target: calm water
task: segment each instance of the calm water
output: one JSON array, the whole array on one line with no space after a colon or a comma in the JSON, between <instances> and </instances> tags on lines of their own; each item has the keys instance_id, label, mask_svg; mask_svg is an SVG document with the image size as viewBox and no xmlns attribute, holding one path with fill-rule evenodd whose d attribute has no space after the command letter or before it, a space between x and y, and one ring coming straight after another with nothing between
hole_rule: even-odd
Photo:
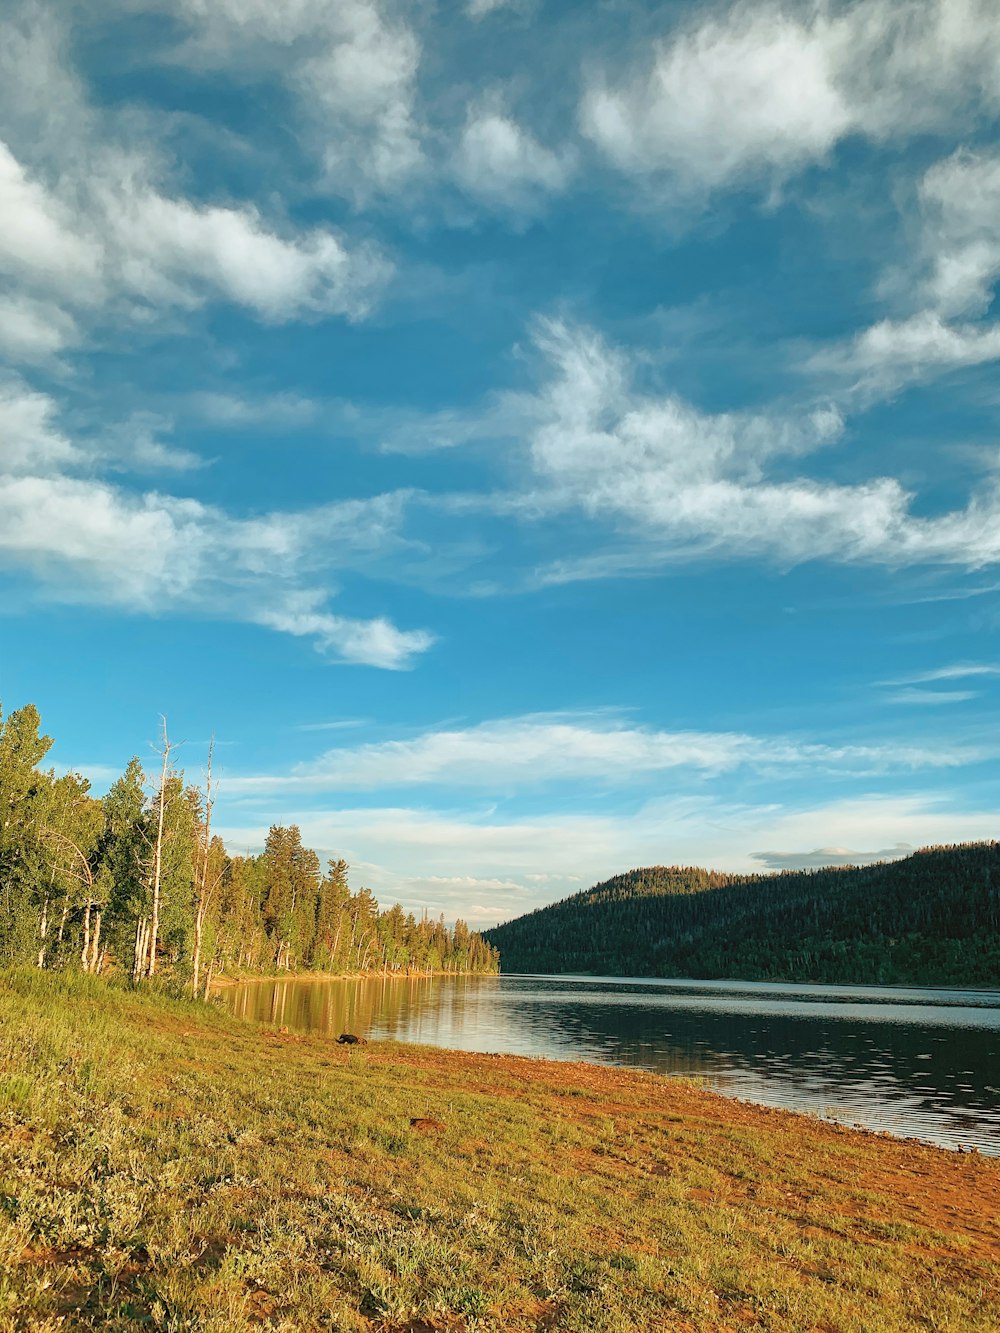
<instances>
[{"instance_id":1,"label":"calm water","mask_svg":"<svg viewBox=\"0 0 1000 1333\"><path fill-rule=\"evenodd\" d=\"M222 999L241 1016L335 1036L344 1032L459 1049L637 1066L663 1074L697 1075L725 1094L769 1105L803 1110L852 1124L1000 1156L1000 992L576 977L493 976L488 977L254 982L223 990Z\"/></svg>"}]
</instances>

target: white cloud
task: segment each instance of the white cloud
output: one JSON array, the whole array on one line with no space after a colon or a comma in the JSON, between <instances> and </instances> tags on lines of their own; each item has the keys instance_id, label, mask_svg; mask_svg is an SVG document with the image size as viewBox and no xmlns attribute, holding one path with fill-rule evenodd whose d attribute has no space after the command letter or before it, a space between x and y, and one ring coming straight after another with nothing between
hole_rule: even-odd
<instances>
[{"instance_id":1,"label":"white cloud","mask_svg":"<svg viewBox=\"0 0 1000 1333\"><path fill-rule=\"evenodd\" d=\"M49 472L80 461L80 453L56 425L56 407L51 398L33 390L20 379L13 377L0 382L0 473L14 474L37 471Z\"/></svg>"},{"instance_id":2,"label":"white cloud","mask_svg":"<svg viewBox=\"0 0 1000 1333\"><path fill-rule=\"evenodd\" d=\"M59 409L54 399L33 389L22 379L11 376L0 381L0 476L27 473L50 478L62 473L106 465L116 470L189 470L202 465L202 460L192 452L167 444L159 437L170 433L173 423L149 413L137 413L124 423L103 425L99 436L83 444L70 439L57 424Z\"/></svg>"},{"instance_id":3,"label":"white cloud","mask_svg":"<svg viewBox=\"0 0 1000 1333\"><path fill-rule=\"evenodd\" d=\"M105 601L134 608L154 606L160 596L178 597L189 590L202 545L199 540L205 515L201 506L192 501L173 501L152 495L134 499L114 488L98 482L57 477L31 477L6 478L0 493L0 553L7 563L27 567L48 584L64 587L69 598Z\"/></svg>"},{"instance_id":4,"label":"white cloud","mask_svg":"<svg viewBox=\"0 0 1000 1333\"><path fill-rule=\"evenodd\" d=\"M434 642L429 632L400 630L382 616L368 620L335 615L325 611L326 594L308 583L317 573L354 561L358 554L382 549L394 536L394 518L403 512L400 499L392 496L323 506L313 510L241 519L198 501L152 492L137 494L100 480L39 472L41 467L72 461L72 445L51 426L49 399L24 393L0 402L0 427L7 427L0 456L0 566L29 572L52 600L98 604L155 615L186 612L246 621L311 639L324 653L337 660L391 668L404 667ZM157 465L178 460L156 455ZM17 474L30 464L36 475Z\"/></svg>"},{"instance_id":5,"label":"white cloud","mask_svg":"<svg viewBox=\"0 0 1000 1333\"><path fill-rule=\"evenodd\" d=\"M308 426L315 421L320 411L320 404L291 390L262 395L246 395L216 391L191 394L188 401L195 414L200 418L218 427L238 429L275 427L293 429Z\"/></svg>"},{"instance_id":6,"label":"white cloud","mask_svg":"<svg viewBox=\"0 0 1000 1333\"><path fill-rule=\"evenodd\" d=\"M465 191L482 201L525 212L547 194L564 188L573 169L572 157L567 153L557 153L543 146L508 114L495 98L470 110L455 158L454 168L457 180Z\"/></svg>"},{"instance_id":7,"label":"white cloud","mask_svg":"<svg viewBox=\"0 0 1000 1333\"><path fill-rule=\"evenodd\" d=\"M300 764L287 776L231 777L230 790L250 794L268 790L366 790L428 785L503 791L556 782L630 784L658 774L684 769L712 777L743 768L781 772L795 771L857 773L958 766L984 757L981 749L959 745L835 744L725 732L661 731L627 724L612 715L544 714L494 720L469 727L428 731L413 738L333 748L316 761ZM321 634L323 629L305 614L302 622L308 633Z\"/></svg>"},{"instance_id":8,"label":"white cloud","mask_svg":"<svg viewBox=\"0 0 1000 1333\"><path fill-rule=\"evenodd\" d=\"M993 5L985 0L870 0L841 8L821 1L801 6L736 4L720 15L696 16L687 27L653 44L652 59L644 51L634 66L616 77L606 73L593 79L581 106L582 129L617 168L639 177L663 174L682 186L710 188L756 177L782 178L813 162L823 162L837 144L852 133L878 139L964 125L971 109L1000 102L1000 39Z\"/></svg>"},{"instance_id":9,"label":"white cloud","mask_svg":"<svg viewBox=\"0 0 1000 1333\"><path fill-rule=\"evenodd\" d=\"M389 23L378 5L349 1L332 8L339 25L326 46L300 68L296 78L303 97L314 111L325 138L324 156L328 179L335 188L356 177L383 189L409 178L421 165L423 152L414 113L415 85L421 46L412 30L401 23Z\"/></svg>"},{"instance_id":10,"label":"white cloud","mask_svg":"<svg viewBox=\"0 0 1000 1333\"><path fill-rule=\"evenodd\" d=\"M466 915L469 902L465 888L431 887L433 878L496 879L523 887L523 891L484 888L471 919L486 924L528 911L637 865L699 865L736 872L761 870L755 855L801 856L818 848L882 847L888 849L994 838L996 831L995 810L958 810L947 796L932 791L905 797L888 797L876 791L833 803L796 808L775 805L737 806L709 797L649 801L631 815L610 816L600 810L578 815L549 811L530 819L502 820L487 812L467 810L426 811L408 808L295 809L288 817L301 827L304 842L324 855L344 855L352 865L352 884L367 883L384 902L406 897L409 887L421 881L423 903L433 912ZM267 827L241 823L230 810L219 814L219 832L233 852L263 847ZM766 847L787 849L779 854L754 851Z\"/></svg>"},{"instance_id":11,"label":"white cloud","mask_svg":"<svg viewBox=\"0 0 1000 1333\"><path fill-rule=\"evenodd\" d=\"M928 373L982 364L1000 359L1000 325L948 324L935 311L925 311L904 320L884 320L862 332L845 352L818 356L813 363L817 368L842 368L860 375L859 387L880 394L890 393L909 382L921 379Z\"/></svg>"},{"instance_id":12,"label":"white cloud","mask_svg":"<svg viewBox=\"0 0 1000 1333\"><path fill-rule=\"evenodd\" d=\"M357 620L314 609L315 598L307 593L284 598L279 606L263 610L255 617L260 623L283 632L311 638L319 649L346 663L367 665L394 670L407 669L413 665L416 658L433 646L436 636L426 631L402 631L385 618Z\"/></svg>"},{"instance_id":13,"label":"white cloud","mask_svg":"<svg viewBox=\"0 0 1000 1333\"><path fill-rule=\"evenodd\" d=\"M11 293L0 299L0 353L14 363L40 363L56 356L79 340L79 329L71 314L52 302L32 298L22 294Z\"/></svg>"},{"instance_id":14,"label":"white cloud","mask_svg":"<svg viewBox=\"0 0 1000 1333\"><path fill-rule=\"evenodd\" d=\"M174 7L189 26L189 37L176 57L182 61L224 68L236 76L263 69L280 78L298 99L299 107L334 192L362 197L371 191L398 186L420 168L423 159L422 130L415 113L416 82L421 56L420 42L412 28L376 0L293 0L279 5L263 0L174 0Z\"/></svg>"},{"instance_id":15,"label":"white cloud","mask_svg":"<svg viewBox=\"0 0 1000 1333\"><path fill-rule=\"evenodd\" d=\"M16 7L0 59L0 124L6 139L0 143L0 271L13 285L14 308L0 316L0 340L24 359L41 359L83 339L77 324L84 319L122 326L163 313L219 301L231 303L270 323L336 316L365 317L391 273L391 264L369 242L352 243L331 226L296 227L271 194L268 217L251 203L228 199L192 199L177 186L175 160L162 147L163 127L139 109L111 111L93 105L74 69L68 36L73 16L57 9L23 3ZM227 18L238 27L295 6L195 6L206 22ZM330 6L316 5L310 7L318 18Z\"/></svg>"},{"instance_id":16,"label":"white cloud","mask_svg":"<svg viewBox=\"0 0 1000 1333\"><path fill-rule=\"evenodd\" d=\"M765 870L805 870L841 866L858 866L899 859L912 854L916 849L911 844L903 843L874 851L857 851L842 847L825 847L806 852L793 852L767 851L752 853L753 860L763 863Z\"/></svg>"},{"instance_id":17,"label":"white cloud","mask_svg":"<svg viewBox=\"0 0 1000 1333\"><path fill-rule=\"evenodd\" d=\"M330 231L316 230L285 239L268 230L253 208L201 207L149 191L130 199L110 190L104 200L106 213L122 247L120 269L122 285L154 304L199 304L209 295L219 296L252 310L267 321L281 322L305 315L342 314L357 318L365 314L388 273L388 266L374 251L356 250L351 255Z\"/></svg>"},{"instance_id":18,"label":"white cloud","mask_svg":"<svg viewBox=\"0 0 1000 1333\"><path fill-rule=\"evenodd\" d=\"M638 389L631 361L589 330L551 321L540 326L536 344L551 369L550 381L520 406L523 417L534 417L527 455L536 484L518 500L526 517L575 508L596 520L611 521L631 537L625 559L631 568L700 556L746 554L792 563L816 558L892 564L949 563L975 567L1000 561L1000 487L988 479L962 509L923 519L911 513L912 498L894 477L876 477L850 486L788 473L792 462L836 441L843 427L837 411L825 406L795 415L702 412L674 395L651 396ZM560 579L573 574L560 565ZM509 508L509 495L498 502Z\"/></svg>"},{"instance_id":19,"label":"white cloud","mask_svg":"<svg viewBox=\"0 0 1000 1333\"><path fill-rule=\"evenodd\" d=\"M61 286L69 282L75 291L91 288L96 280L101 258L100 247L87 237L79 235L79 228L70 208L30 175L4 142L0 141L0 215L4 219L0 231L0 272L34 278L44 285Z\"/></svg>"},{"instance_id":20,"label":"white cloud","mask_svg":"<svg viewBox=\"0 0 1000 1333\"><path fill-rule=\"evenodd\" d=\"M100 445L102 460L111 467L129 471L191 471L205 466L206 461L193 451L168 443L164 437L170 437L174 428L172 421L149 412L137 412L119 426L104 430Z\"/></svg>"},{"instance_id":21,"label":"white cloud","mask_svg":"<svg viewBox=\"0 0 1000 1333\"><path fill-rule=\"evenodd\" d=\"M473 19L480 19L501 9L508 8L521 8L524 0L466 0L465 10L467 15Z\"/></svg>"},{"instance_id":22,"label":"white cloud","mask_svg":"<svg viewBox=\"0 0 1000 1333\"><path fill-rule=\"evenodd\" d=\"M4 321L16 340L60 346L74 325L66 309L51 311L48 332L40 326L38 292L74 309L108 305L117 297L136 299L155 308L192 307L220 299L244 307L269 323L339 314L356 320L367 314L390 274L391 266L374 247L363 245L350 249L329 229L317 228L284 236L269 228L254 208L210 206L168 196L147 182L137 186L126 174L131 165L107 154L100 171L83 182L66 181L65 190L82 194L73 222L54 198L26 186L27 175L5 147L0 144L0 202L6 226L0 230L0 270L23 281L20 312Z\"/></svg>"},{"instance_id":23,"label":"white cloud","mask_svg":"<svg viewBox=\"0 0 1000 1333\"><path fill-rule=\"evenodd\" d=\"M965 702L980 696L977 691L959 690L931 690L916 688L907 688L888 696L888 702L901 705L914 706L939 706Z\"/></svg>"},{"instance_id":24,"label":"white cloud","mask_svg":"<svg viewBox=\"0 0 1000 1333\"><path fill-rule=\"evenodd\" d=\"M932 270L924 286L931 307L948 316L982 314L988 306L1000 269L1000 154L975 154L963 149L931 167L923 178L919 192L923 213L923 249Z\"/></svg>"},{"instance_id":25,"label":"white cloud","mask_svg":"<svg viewBox=\"0 0 1000 1333\"><path fill-rule=\"evenodd\" d=\"M1000 323L980 318L989 310L1000 269L1000 155L959 151L931 166L916 188L916 237L903 262L888 270L881 283L882 293L910 309L905 315L881 320L858 335L850 343L813 357L812 368L854 378L853 391L862 400L889 396L905 386L957 369L979 366L1000 359Z\"/></svg>"},{"instance_id":26,"label":"white cloud","mask_svg":"<svg viewBox=\"0 0 1000 1333\"><path fill-rule=\"evenodd\" d=\"M652 66L631 74L616 88L601 80L588 89L582 107L582 129L617 167L632 174L664 171L711 187L767 168L787 173L825 155L850 126L852 113L837 86L828 25L823 19L806 26L774 8L738 7L720 20L710 19L694 29L655 45Z\"/></svg>"},{"instance_id":27,"label":"white cloud","mask_svg":"<svg viewBox=\"0 0 1000 1333\"><path fill-rule=\"evenodd\" d=\"M882 683L896 685L921 684L978 677L990 677L1000 675L1000 666L986 663L959 663L916 673Z\"/></svg>"}]
</instances>

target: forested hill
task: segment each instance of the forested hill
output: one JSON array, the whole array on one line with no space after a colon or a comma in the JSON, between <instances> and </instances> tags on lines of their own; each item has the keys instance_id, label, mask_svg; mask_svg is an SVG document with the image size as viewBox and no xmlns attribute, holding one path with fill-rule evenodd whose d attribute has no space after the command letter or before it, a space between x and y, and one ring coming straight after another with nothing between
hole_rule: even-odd
<instances>
[{"instance_id":1,"label":"forested hill","mask_svg":"<svg viewBox=\"0 0 1000 1333\"><path fill-rule=\"evenodd\" d=\"M617 975L1000 987L1000 842L927 848L903 860L866 866L744 876L693 868L651 867L616 876L582 893L485 932L488 942L499 949L504 973L583 973Z\"/></svg>"}]
</instances>

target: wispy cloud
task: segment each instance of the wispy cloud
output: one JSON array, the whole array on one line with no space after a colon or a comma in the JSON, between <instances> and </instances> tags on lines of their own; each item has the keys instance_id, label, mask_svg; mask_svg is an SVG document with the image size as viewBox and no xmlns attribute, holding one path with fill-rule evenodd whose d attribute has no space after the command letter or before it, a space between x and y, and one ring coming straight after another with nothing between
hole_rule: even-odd
<instances>
[{"instance_id":1,"label":"wispy cloud","mask_svg":"<svg viewBox=\"0 0 1000 1333\"><path fill-rule=\"evenodd\" d=\"M337 720L298 724L294 730L306 732L350 730L366 725L366 719L352 719Z\"/></svg>"},{"instance_id":2,"label":"wispy cloud","mask_svg":"<svg viewBox=\"0 0 1000 1333\"><path fill-rule=\"evenodd\" d=\"M199 419L224 429L300 429L314 424L321 411L321 403L290 390L268 394L258 394L217 391L198 391L187 396L186 407Z\"/></svg>"},{"instance_id":3,"label":"wispy cloud","mask_svg":"<svg viewBox=\"0 0 1000 1333\"><path fill-rule=\"evenodd\" d=\"M891 565L952 564L975 568L1000 561L1000 486L989 477L964 508L926 519L913 513L913 497L895 477L876 475L849 485L809 475L806 462L811 454L836 446L845 425L835 405L819 403L769 412L705 412L675 394L653 394L640 387L641 360L613 347L592 329L550 319L536 325L535 345L546 379L536 393L512 395L485 405L485 419L493 430L516 429L527 442L528 482L519 493L502 493L492 499L497 512L532 519L572 510L621 534L611 550L591 551L586 557L568 556L537 572L541 583L604 575L608 560L617 573L707 557L751 556L789 564L818 559ZM460 438L459 422L451 421L451 441ZM467 425L473 439L479 427L472 418Z\"/></svg>"},{"instance_id":4,"label":"wispy cloud","mask_svg":"<svg viewBox=\"0 0 1000 1333\"><path fill-rule=\"evenodd\" d=\"M177 0L175 8L187 31L170 58L191 67L223 69L241 76L266 74L282 83L296 106L300 136L311 140L314 152L322 159L329 189L361 201L375 192L398 187L422 167L423 130L416 107L417 77L422 55L421 42L411 23L378 0L299 0L293 4L274 5L268 0L222 0L208 5L199 0Z\"/></svg>"},{"instance_id":5,"label":"wispy cloud","mask_svg":"<svg viewBox=\"0 0 1000 1333\"><path fill-rule=\"evenodd\" d=\"M153 492L137 493L93 477L66 475L64 468L77 462L79 451L54 426L44 401L17 392L7 403L9 469L0 468L0 566L29 572L51 600L105 605L130 612L159 615L184 611L243 620L307 638L334 659L397 669L409 665L435 638L425 630L400 630L385 618L357 619L329 612L326 593L313 582L322 571L363 560L395 543L403 504L397 495L330 504L307 510L240 519L201 501Z\"/></svg>"},{"instance_id":6,"label":"wispy cloud","mask_svg":"<svg viewBox=\"0 0 1000 1333\"><path fill-rule=\"evenodd\" d=\"M877 322L841 346L822 351L812 359L812 369L853 377L852 394L861 402L890 396L913 382L923 382L950 371L980 366L1000 359L1000 325L988 315L1000 267L1000 154L959 150L932 165L916 183L910 202L902 195L903 213L915 237L904 246L905 259L888 268L880 281L880 294L901 312Z\"/></svg>"},{"instance_id":7,"label":"wispy cloud","mask_svg":"<svg viewBox=\"0 0 1000 1333\"><path fill-rule=\"evenodd\" d=\"M879 862L897 860L913 853L916 849L911 844L903 843L873 851L856 851L841 847L825 847L806 852L761 851L751 853L753 860L760 862L764 868L771 870L806 870L833 867L870 865Z\"/></svg>"},{"instance_id":8,"label":"wispy cloud","mask_svg":"<svg viewBox=\"0 0 1000 1333\"><path fill-rule=\"evenodd\" d=\"M992 838L997 828L994 809L958 809L947 795L931 791L903 797L863 792L848 800L791 807L770 804L736 806L707 796L648 801L631 814L612 816L599 809L582 813L542 812L532 819L504 820L490 811L466 808L432 811L402 807L311 809L298 807L294 816L306 843L326 855L342 855L351 862L353 883L366 883L384 900L407 898L419 881L421 905L489 925L592 884L633 865L702 865L733 871L760 871L763 858L812 860L818 853L825 859L849 848L880 848L895 856L914 846ZM232 808L220 816L219 831L232 851L263 847L267 826L234 822ZM464 880L479 880L481 892L473 902ZM486 887L491 879L516 886L512 889ZM770 846L783 852L754 852Z\"/></svg>"},{"instance_id":9,"label":"wispy cloud","mask_svg":"<svg viewBox=\"0 0 1000 1333\"><path fill-rule=\"evenodd\" d=\"M93 323L143 324L151 311L189 311L212 301L228 302L269 323L330 316L365 317L391 273L391 263L367 240L354 244L330 226L296 227L280 209L265 218L256 203L186 197L150 122L119 116L93 103L70 61L69 14L29 4L16 4L0 59L0 109L5 137L0 142L0 202L5 220L0 241L0 272L17 284L15 304L0 321L0 339L26 362L54 354L80 340Z\"/></svg>"},{"instance_id":10,"label":"wispy cloud","mask_svg":"<svg viewBox=\"0 0 1000 1333\"><path fill-rule=\"evenodd\" d=\"M568 148L558 152L544 146L506 110L500 97L494 96L469 109L466 123L454 157L453 170L460 187L476 199L523 214L531 212L547 195L564 189L574 170L575 153Z\"/></svg>"},{"instance_id":11,"label":"wispy cloud","mask_svg":"<svg viewBox=\"0 0 1000 1333\"><path fill-rule=\"evenodd\" d=\"M971 678L1000 676L1000 665L989 663L956 663L945 666L890 679L881 683L888 685L914 685Z\"/></svg>"},{"instance_id":12,"label":"wispy cloud","mask_svg":"<svg viewBox=\"0 0 1000 1333\"><path fill-rule=\"evenodd\" d=\"M889 695L887 701L894 704L912 706L943 706L965 702L979 697L979 692L967 690L932 690L916 688L906 688Z\"/></svg>"},{"instance_id":13,"label":"wispy cloud","mask_svg":"<svg viewBox=\"0 0 1000 1333\"><path fill-rule=\"evenodd\" d=\"M413 738L338 747L284 775L235 776L230 779L230 791L247 795L268 791L373 790L425 786L481 789L495 793L552 783L603 783L616 787L640 782L653 774L684 770L711 776L742 769L779 772L869 773L954 767L980 759L986 751L971 745L837 744L727 732L665 731L631 725L610 713L595 714L544 714L502 719L467 727L426 731Z\"/></svg>"}]
</instances>

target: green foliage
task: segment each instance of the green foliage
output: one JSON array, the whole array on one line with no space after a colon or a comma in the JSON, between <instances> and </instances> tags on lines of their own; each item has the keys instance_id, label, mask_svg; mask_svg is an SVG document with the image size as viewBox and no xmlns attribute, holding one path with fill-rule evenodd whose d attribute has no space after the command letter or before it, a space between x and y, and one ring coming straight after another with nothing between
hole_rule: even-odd
<instances>
[{"instance_id":1,"label":"green foliage","mask_svg":"<svg viewBox=\"0 0 1000 1333\"><path fill-rule=\"evenodd\" d=\"M72 773L59 778L39 767L53 742L41 734L38 711L29 705L0 720L0 965L31 962L46 969L72 967L130 977L136 972L136 945L150 917L161 793L163 808L155 971L169 989L192 983L198 921L201 927L199 991L207 971L270 972L314 969L328 972L497 971L499 956L461 921L450 931L442 921L417 920L398 905L383 913L368 889L350 893L347 862L333 859L323 875L316 852L303 846L298 827L272 826L261 856L229 858L220 839L211 837L204 793L168 767L151 782L135 757L101 802L90 797L86 780Z\"/></svg>"},{"instance_id":2,"label":"green foliage","mask_svg":"<svg viewBox=\"0 0 1000 1333\"><path fill-rule=\"evenodd\" d=\"M484 933L485 940L501 950L505 971L533 973L581 973L881 984L926 984L994 987L1000 984L1000 842L929 848L896 863L743 877L694 868L652 867L613 877L589 890Z\"/></svg>"}]
</instances>

